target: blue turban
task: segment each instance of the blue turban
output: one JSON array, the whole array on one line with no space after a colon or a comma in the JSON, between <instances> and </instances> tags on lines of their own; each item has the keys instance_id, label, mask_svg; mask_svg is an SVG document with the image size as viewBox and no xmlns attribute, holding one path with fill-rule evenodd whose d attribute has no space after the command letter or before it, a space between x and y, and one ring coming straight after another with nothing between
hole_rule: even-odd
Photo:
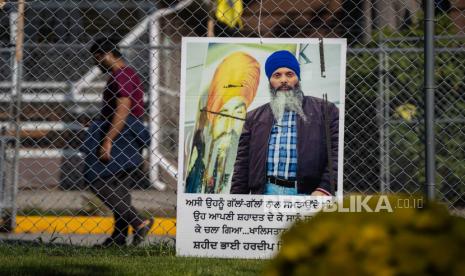
<instances>
[{"instance_id":1,"label":"blue turban","mask_svg":"<svg viewBox=\"0 0 465 276\"><path fill-rule=\"evenodd\" d=\"M274 72L279 68L284 67L293 70L300 80L300 66L295 56L290 52L286 50L279 50L281 51L277 51L270 55L266 61L265 66L265 71L268 78L269 80Z\"/></svg>"}]
</instances>

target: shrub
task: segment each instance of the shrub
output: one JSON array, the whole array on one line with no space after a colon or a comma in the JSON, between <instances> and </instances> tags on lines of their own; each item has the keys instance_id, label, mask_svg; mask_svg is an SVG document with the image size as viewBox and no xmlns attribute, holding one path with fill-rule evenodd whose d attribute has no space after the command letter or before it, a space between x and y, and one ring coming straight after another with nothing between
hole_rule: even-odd
<instances>
[{"instance_id":1,"label":"shrub","mask_svg":"<svg viewBox=\"0 0 465 276\"><path fill-rule=\"evenodd\" d=\"M465 265L463 261L465 246L465 219L450 215L445 207L436 203L429 203L422 208L395 208L398 197L390 197L389 201L394 209L392 213L388 212L374 213L363 212L359 213L323 212L317 215L312 219L297 223L282 235L282 247L278 254L267 268L266 275L417 275L465 275ZM377 197L373 197L368 203L374 207L378 201Z\"/></svg>"}]
</instances>

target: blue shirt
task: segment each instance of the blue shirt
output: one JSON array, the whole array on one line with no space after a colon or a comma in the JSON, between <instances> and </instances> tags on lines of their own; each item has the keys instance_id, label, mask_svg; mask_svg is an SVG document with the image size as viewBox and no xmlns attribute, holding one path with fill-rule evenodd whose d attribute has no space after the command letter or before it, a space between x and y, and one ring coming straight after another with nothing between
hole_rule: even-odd
<instances>
[{"instance_id":1,"label":"blue shirt","mask_svg":"<svg viewBox=\"0 0 465 276\"><path fill-rule=\"evenodd\" d=\"M296 180L297 175L297 131L296 122L297 114L292 111L285 111L279 123L275 123L272 128L270 139L268 145L267 172L267 176L272 176L293 181Z\"/></svg>"}]
</instances>

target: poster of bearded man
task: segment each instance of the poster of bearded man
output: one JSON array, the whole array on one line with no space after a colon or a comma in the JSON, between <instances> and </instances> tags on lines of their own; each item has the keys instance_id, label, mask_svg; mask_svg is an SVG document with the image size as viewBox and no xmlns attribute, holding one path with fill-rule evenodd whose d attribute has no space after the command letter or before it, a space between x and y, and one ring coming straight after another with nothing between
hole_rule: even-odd
<instances>
[{"instance_id":1,"label":"poster of bearded man","mask_svg":"<svg viewBox=\"0 0 465 276\"><path fill-rule=\"evenodd\" d=\"M342 161L342 135L340 131L344 106L345 70L345 39L325 39L324 45L317 39L276 39L184 38L181 103L179 172L179 188L186 193L215 194L288 194L289 190L282 188L293 188L297 195L329 195L338 189L340 158ZM295 76L291 82L275 77L279 68L286 68ZM259 129L250 137L252 145L244 144L248 138L244 136L244 126ZM258 112L263 115L254 118L264 124L265 128L259 128L247 117ZM285 133L287 122L296 127ZM252 154L244 156L245 147ZM325 119L330 128L325 130ZM283 79L288 73L283 72Z\"/></svg>"},{"instance_id":2,"label":"poster of bearded man","mask_svg":"<svg viewBox=\"0 0 465 276\"><path fill-rule=\"evenodd\" d=\"M177 215L176 224L176 251L179 256L197 256L235 258L269 258L280 249L279 235L294 222L304 217L310 217L336 198L342 198L342 182L346 49L346 39L335 39L201 38L182 39L178 171Z\"/></svg>"}]
</instances>

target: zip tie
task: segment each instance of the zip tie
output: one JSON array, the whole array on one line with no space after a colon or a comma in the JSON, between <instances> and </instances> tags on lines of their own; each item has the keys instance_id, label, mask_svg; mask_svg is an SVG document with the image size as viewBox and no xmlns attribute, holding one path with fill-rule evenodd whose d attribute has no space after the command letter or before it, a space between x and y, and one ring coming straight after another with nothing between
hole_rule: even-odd
<instances>
[{"instance_id":1,"label":"zip tie","mask_svg":"<svg viewBox=\"0 0 465 276\"><path fill-rule=\"evenodd\" d=\"M324 78L326 78L325 69L324 50L323 45L323 38L319 38L319 45L320 63L321 77Z\"/></svg>"}]
</instances>

